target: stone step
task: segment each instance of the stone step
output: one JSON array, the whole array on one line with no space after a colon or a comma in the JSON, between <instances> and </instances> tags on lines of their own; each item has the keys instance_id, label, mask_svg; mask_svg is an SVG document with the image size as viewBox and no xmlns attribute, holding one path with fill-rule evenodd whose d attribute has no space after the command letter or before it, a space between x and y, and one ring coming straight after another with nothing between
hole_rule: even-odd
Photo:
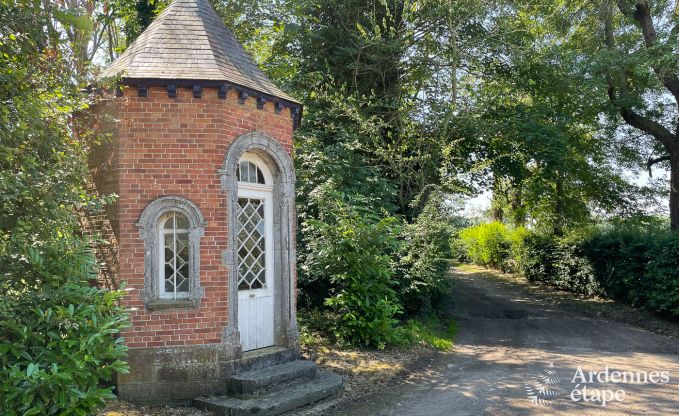
<instances>
[{"instance_id":1,"label":"stone step","mask_svg":"<svg viewBox=\"0 0 679 416\"><path fill-rule=\"evenodd\" d=\"M297 360L235 375L230 377L227 382L227 392L230 397L243 398L255 398L260 396L267 390L276 386L296 380L304 380L313 379L317 374L317 367L314 363L307 361Z\"/></svg>"},{"instance_id":2,"label":"stone step","mask_svg":"<svg viewBox=\"0 0 679 416\"><path fill-rule=\"evenodd\" d=\"M277 346L273 346L260 349L244 352L238 366L241 371L252 371L291 361L298 359L298 355L295 350Z\"/></svg>"},{"instance_id":3,"label":"stone step","mask_svg":"<svg viewBox=\"0 0 679 416\"><path fill-rule=\"evenodd\" d=\"M342 390L343 382L341 376L330 372L319 371L316 378L287 385L283 388L272 391L256 399L241 399L230 397L215 397L194 399L194 406L200 409L209 410L220 416L273 416L308 405L321 400L338 395Z\"/></svg>"}]
</instances>

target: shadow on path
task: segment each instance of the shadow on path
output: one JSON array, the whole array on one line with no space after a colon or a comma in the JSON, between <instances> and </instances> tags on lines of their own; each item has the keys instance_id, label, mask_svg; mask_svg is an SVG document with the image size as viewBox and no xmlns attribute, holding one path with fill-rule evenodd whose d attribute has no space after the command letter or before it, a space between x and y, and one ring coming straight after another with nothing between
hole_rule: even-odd
<instances>
[{"instance_id":1,"label":"shadow on path","mask_svg":"<svg viewBox=\"0 0 679 416\"><path fill-rule=\"evenodd\" d=\"M490 278L483 272L465 272L455 269L452 314L458 322L459 331L454 350L439 355L425 371L412 375L402 383L380 392L369 395L340 409L335 409L332 415L419 415L426 416L449 415L637 415L679 415L679 343L674 339L629 326L564 310L537 296L509 283ZM635 377L662 371L669 372L670 380L666 383L601 383L594 379L592 383L580 383L579 392L585 385L589 391L588 397L624 391L624 401L610 401L603 406L601 401L572 401L571 394L579 383L573 383L577 368L582 368L585 377L589 371L605 371L607 366L609 373L616 371L634 373Z\"/></svg>"}]
</instances>

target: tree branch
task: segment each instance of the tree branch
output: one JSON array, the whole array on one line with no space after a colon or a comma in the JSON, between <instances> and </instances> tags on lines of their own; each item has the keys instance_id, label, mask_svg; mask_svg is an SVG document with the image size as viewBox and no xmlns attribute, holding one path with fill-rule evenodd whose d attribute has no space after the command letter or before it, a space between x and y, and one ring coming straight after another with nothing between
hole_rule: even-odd
<instances>
[{"instance_id":1,"label":"tree branch","mask_svg":"<svg viewBox=\"0 0 679 416\"><path fill-rule=\"evenodd\" d=\"M624 120L629 124L649 134L661 142L666 148L669 151L674 147L674 136L666 127L655 121L640 115L629 108L619 107L619 111Z\"/></svg>"},{"instance_id":2,"label":"tree branch","mask_svg":"<svg viewBox=\"0 0 679 416\"><path fill-rule=\"evenodd\" d=\"M656 45L657 37L657 33L655 29L650 7L646 0L635 0L634 11L627 7L628 3L624 0L617 0L618 7L623 14L637 22L642 32L646 48L650 48ZM679 106L679 77L675 74L667 72L655 65L651 65L653 70L667 89L674 97Z\"/></svg>"},{"instance_id":3,"label":"tree branch","mask_svg":"<svg viewBox=\"0 0 679 416\"><path fill-rule=\"evenodd\" d=\"M664 161L668 161L670 160L670 156L668 155L667 155L655 158L650 158L647 160L647 164L646 164L649 175L649 177L652 177L652 169L651 171L652 166L656 164Z\"/></svg>"},{"instance_id":4,"label":"tree branch","mask_svg":"<svg viewBox=\"0 0 679 416\"><path fill-rule=\"evenodd\" d=\"M624 97L627 93L629 87L627 83L627 78L623 71L614 74L609 71L606 77L608 88L608 93L610 101L618 108L618 111L622 117L628 124L649 134L662 143L669 152L674 146L674 135L665 127L661 124L649 118L643 116L639 114L632 109L620 103L620 98L616 90L620 89L620 95ZM606 47L610 50L615 49L615 43L613 31L612 17L610 11L604 18L604 31ZM618 0L619 8L623 0ZM615 80L614 75L617 75L618 81Z\"/></svg>"}]
</instances>

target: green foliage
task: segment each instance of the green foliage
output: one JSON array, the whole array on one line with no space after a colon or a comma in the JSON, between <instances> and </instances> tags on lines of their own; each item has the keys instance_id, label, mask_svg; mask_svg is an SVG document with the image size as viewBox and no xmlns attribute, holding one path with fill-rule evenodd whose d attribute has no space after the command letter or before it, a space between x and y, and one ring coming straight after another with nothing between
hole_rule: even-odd
<instances>
[{"instance_id":1,"label":"green foliage","mask_svg":"<svg viewBox=\"0 0 679 416\"><path fill-rule=\"evenodd\" d=\"M0 410L3 415L89 415L107 399L113 398L112 387L102 386L100 382L110 382L114 371L126 372L125 354L127 350L118 334L127 323L127 315L117 303L124 293L120 291L105 291L89 284L96 276L95 260L81 241L63 239L38 249L29 248L20 267L14 270L13 277L25 284L0 284L1 288L6 297L0 305Z\"/></svg>"},{"instance_id":2,"label":"green foliage","mask_svg":"<svg viewBox=\"0 0 679 416\"><path fill-rule=\"evenodd\" d=\"M126 46L129 46L151 23L154 19L171 0L112 0L108 6L113 10L112 17L115 19L120 19L123 23L122 32L125 34Z\"/></svg>"},{"instance_id":3,"label":"green foliage","mask_svg":"<svg viewBox=\"0 0 679 416\"><path fill-rule=\"evenodd\" d=\"M609 230L594 236L583 243L585 253L607 293L610 297L655 311L679 317L679 278L677 254L679 254L679 236L666 230L636 230L629 228Z\"/></svg>"},{"instance_id":4,"label":"green foliage","mask_svg":"<svg viewBox=\"0 0 679 416\"><path fill-rule=\"evenodd\" d=\"M523 255L519 272L529 280L546 282L566 290L587 295L605 295L605 292L589 261L584 255L580 241L569 241L565 239L558 239L552 236L534 234L529 236L524 240Z\"/></svg>"},{"instance_id":5,"label":"green foliage","mask_svg":"<svg viewBox=\"0 0 679 416\"><path fill-rule=\"evenodd\" d=\"M526 259L525 246L526 248L525 241L531 234L525 227L518 227L510 230L508 238L509 242L509 257L505 263L505 268L510 271L515 271L520 270L525 259Z\"/></svg>"},{"instance_id":6,"label":"green foliage","mask_svg":"<svg viewBox=\"0 0 679 416\"><path fill-rule=\"evenodd\" d=\"M514 263L521 260L522 256L522 243L527 233L525 229L521 227L514 229L508 229L502 222L497 222L484 223L464 229L459 233L459 238L466 251L467 258L474 263L485 266L499 269L508 270L512 268Z\"/></svg>"},{"instance_id":7,"label":"green foliage","mask_svg":"<svg viewBox=\"0 0 679 416\"><path fill-rule=\"evenodd\" d=\"M394 264L389 254L397 249L398 243L397 237L400 223L395 217L381 216L370 211L356 209L354 204L348 203L339 195L328 195L326 202L329 208L318 220L310 220L307 224L307 232L314 236L310 244L310 253L307 257L307 267L329 276L332 287L331 296L325 300L325 305L331 308L337 317L334 330L337 339L351 344L381 348L398 340L397 317L402 311L394 286Z\"/></svg>"},{"instance_id":8,"label":"green foliage","mask_svg":"<svg viewBox=\"0 0 679 416\"><path fill-rule=\"evenodd\" d=\"M665 229L666 221L658 221L652 218L638 218L631 221L611 220L607 226L574 233L567 236L559 236L515 230L514 237L506 237L508 231L499 223L484 224L464 230L460 236L469 251L469 256L478 264L492 266L489 260L495 261L495 266L513 263L516 271L531 281L541 281L569 291L589 296L596 295L621 301L667 315L679 318L679 235Z\"/></svg>"},{"instance_id":9,"label":"green foliage","mask_svg":"<svg viewBox=\"0 0 679 416\"><path fill-rule=\"evenodd\" d=\"M453 216L442 194L435 192L430 195L429 199L421 213L415 219L413 223L405 226L402 233L403 244L401 245L399 275L399 296L408 314L430 314L439 308L446 295L450 294L450 281L448 277L448 270L450 266L450 235L453 230L450 220Z\"/></svg>"},{"instance_id":10,"label":"green foliage","mask_svg":"<svg viewBox=\"0 0 679 416\"><path fill-rule=\"evenodd\" d=\"M0 2L0 17L0 110L0 266L0 413L6 415L92 415L104 399L112 397L110 384L113 371L124 371L125 348L117 337L126 320L126 314L116 304L121 292L106 292L92 286L96 268L87 243L80 238L77 212L98 207L103 202L88 197L83 183L87 173L86 143L83 138L94 135L73 125L73 113L87 108L87 98L78 84L88 63L79 60L81 50L69 49L81 44L91 27L78 10L62 10L53 2Z\"/></svg>"},{"instance_id":11,"label":"green foliage","mask_svg":"<svg viewBox=\"0 0 679 416\"><path fill-rule=\"evenodd\" d=\"M376 135L378 130L374 118L366 118L358 111L359 103L355 100L345 100L342 92L329 89L320 92L308 111L304 124L298 131L295 139L296 149L297 196L298 216L300 223L298 238L298 250L300 303L306 307L321 308L325 299L333 286L331 275L314 264L315 248L324 245L317 241L319 235L312 226L314 220L333 219L336 207L328 202L339 197L354 209L366 212L394 212L394 205L389 203L394 197L393 186L377 171L369 166L369 160L365 153L358 150L360 139L367 140Z\"/></svg>"},{"instance_id":12,"label":"green foliage","mask_svg":"<svg viewBox=\"0 0 679 416\"><path fill-rule=\"evenodd\" d=\"M472 262L477 264L496 268L500 267L506 258L509 250L506 227L501 222L483 223L460 231L460 238L466 248L468 257Z\"/></svg>"}]
</instances>

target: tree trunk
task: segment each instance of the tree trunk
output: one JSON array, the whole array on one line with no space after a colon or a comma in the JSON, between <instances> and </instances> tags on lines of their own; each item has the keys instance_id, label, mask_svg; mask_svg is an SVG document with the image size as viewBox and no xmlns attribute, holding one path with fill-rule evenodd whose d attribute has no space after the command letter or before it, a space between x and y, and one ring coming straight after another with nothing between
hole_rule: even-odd
<instances>
[{"instance_id":1,"label":"tree trunk","mask_svg":"<svg viewBox=\"0 0 679 416\"><path fill-rule=\"evenodd\" d=\"M670 190L669 205L671 229L677 233L679 230L679 146L675 146L670 153Z\"/></svg>"},{"instance_id":2,"label":"tree trunk","mask_svg":"<svg viewBox=\"0 0 679 416\"><path fill-rule=\"evenodd\" d=\"M563 179L558 171L556 173L555 187L556 186L555 204L555 208L554 212L555 218L553 226L553 231L555 235L559 236L563 235L563 233L565 226L565 221L564 214L565 210L563 194L564 194L563 187Z\"/></svg>"},{"instance_id":3,"label":"tree trunk","mask_svg":"<svg viewBox=\"0 0 679 416\"><path fill-rule=\"evenodd\" d=\"M513 223L515 227L524 227L526 224L526 211L523 205L522 194L522 185L520 184L518 185L513 185L512 190L512 200L511 204Z\"/></svg>"}]
</instances>

